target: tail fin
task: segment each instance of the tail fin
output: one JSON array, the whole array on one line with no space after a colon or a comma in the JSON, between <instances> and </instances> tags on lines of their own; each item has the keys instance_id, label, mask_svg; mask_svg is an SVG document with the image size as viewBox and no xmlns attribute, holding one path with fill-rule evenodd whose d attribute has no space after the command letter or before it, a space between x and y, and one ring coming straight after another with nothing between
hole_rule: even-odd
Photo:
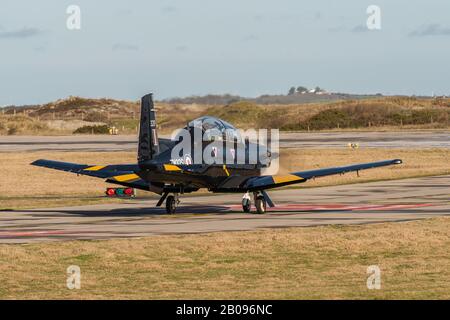
<instances>
[{"instance_id":1,"label":"tail fin","mask_svg":"<svg viewBox=\"0 0 450 320\"><path fill-rule=\"evenodd\" d=\"M155 110L154 108L153 97L151 93L142 97L141 102L141 109L140 128L139 132L138 155L138 163L153 159L155 155L159 154L159 143L157 135Z\"/></svg>"}]
</instances>

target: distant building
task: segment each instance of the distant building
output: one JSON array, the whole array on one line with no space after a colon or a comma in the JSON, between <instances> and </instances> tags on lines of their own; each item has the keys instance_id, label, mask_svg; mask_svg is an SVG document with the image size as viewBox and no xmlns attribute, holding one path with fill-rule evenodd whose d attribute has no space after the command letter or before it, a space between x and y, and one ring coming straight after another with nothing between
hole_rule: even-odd
<instances>
[{"instance_id":1,"label":"distant building","mask_svg":"<svg viewBox=\"0 0 450 320\"><path fill-rule=\"evenodd\" d=\"M310 89L301 86L296 88L292 87L291 87L289 91L288 95L299 94L316 94L321 95L326 94L330 94L330 93L323 89L317 86L317 87Z\"/></svg>"}]
</instances>

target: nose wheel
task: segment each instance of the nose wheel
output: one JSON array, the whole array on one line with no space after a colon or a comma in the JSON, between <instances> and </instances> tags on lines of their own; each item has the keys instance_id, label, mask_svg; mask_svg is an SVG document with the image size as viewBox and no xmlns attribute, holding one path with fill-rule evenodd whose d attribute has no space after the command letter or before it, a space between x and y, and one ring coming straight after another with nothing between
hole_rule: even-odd
<instances>
[{"instance_id":1,"label":"nose wheel","mask_svg":"<svg viewBox=\"0 0 450 320\"><path fill-rule=\"evenodd\" d=\"M258 192L254 192L254 198L256 210L256 213L260 214L264 214L266 211L267 203L265 198L262 194ZM246 213L250 213L251 211L251 198L248 192L243 196L242 203L242 207L244 212Z\"/></svg>"},{"instance_id":2,"label":"nose wheel","mask_svg":"<svg viewBox=\"0 0 450 320\"><path fill-rule=\"evenodd\" d=\"M263 195L259 195L255 194L255 206L258 214L264 214L266 211L266 205L267 207L266 201Z\"/></svg>"},{"instance_id":3,"label":"nose wheel","mask_svg":"<svg viewBox=\"0 0 450 320\"><path fill-rule=\"evenodd\" d=\"M244 194L242 201L242 207L244 212L246 213L250 213L251 209L251 201L250 196L247 192L246 194Z\"/></svg>"}]
</instances>

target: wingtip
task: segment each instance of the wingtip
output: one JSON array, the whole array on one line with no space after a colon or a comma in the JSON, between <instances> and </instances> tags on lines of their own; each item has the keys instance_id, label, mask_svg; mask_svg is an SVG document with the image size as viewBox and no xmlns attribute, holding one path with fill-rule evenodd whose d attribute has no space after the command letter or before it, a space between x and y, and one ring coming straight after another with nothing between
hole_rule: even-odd
<instances>
[{"instance_id":1,"label":"wingtip","mask_svg":"<svg viewBox=\"0 0 450 320\"><path fill-rule=\"evenodd\" d=\"M42 160L43 159L40 159L36 160L29 164L32 165L39 165L39 164Z\"/></svg>"},{"instance_id":2,"label":"wingtip","mask_svg":"<svg viewBox=\"0 0 450 320\"><path fill-rule=\"evenodd\" d=\"M400 159L396 159L392 161L394 162L392 163L397 164L401 164L404 162Z\"/></svg>"}]
</instances>

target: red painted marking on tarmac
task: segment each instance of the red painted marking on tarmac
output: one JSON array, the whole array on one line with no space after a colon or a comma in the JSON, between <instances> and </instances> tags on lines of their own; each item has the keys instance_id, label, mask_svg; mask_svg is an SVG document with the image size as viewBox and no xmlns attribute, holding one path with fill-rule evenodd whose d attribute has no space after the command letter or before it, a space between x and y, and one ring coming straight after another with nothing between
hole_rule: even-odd
<instances>
[{"instance_id":1,"label":"red painted marking on tarmac","mask_svg":"<svg viewBox=\"0 0 450 320\"><path fill-rule=\"evenodd\" d=\"M43 236L58 235L77 234L81 233L85 233L87 232L79 231L75 231L53 230L44 230L42 231L30 231L8 232L0 232L0 238L4 238L25 237L38 237Z\"/></svg>"},{"instance_id":2,"label":"red painted marking on tarmac","mask_svg":"<svg viewBox=\"0 0 450 320\"><path fill-rule=\"evenodd\" d=\"M328 204L318 204L314 205L306 204L288 204L278 205L273 208L266 207L269 212L280 212L287 211L291 212L302 211L355 211L375 211L398 210L433 206L436 204L424 203L419 203L417 204L385 204L363 205ZM80 230L76 231L64 230L30 230L28 231L19 231L15 232L5 231L0 231L0 238L39 237L66 235L89 234L98 233L95 231L86 231ZM243 206L239 205L226 206L231 211L237 211L241 212ZM249 218L254 216L252 215L248 215Z\"/></svg>"},{"instance_id":3,"label":"red painted marking on tarmac","mask_svg":"<svg viewBox=\"0 0 450 320\"><path fill-rule=\"evenodd\" d=\"M319 204L315 205L303 204L289 204L277 205L273 208L267 207L267 211L271 211L275 212L280 211L369 211L373 211L398 210L414 208L433 206L435 204L423 203L417 204L385 204L363 205L355 205L333 204ZM232 211L237 211L242 209L242 205L232 205L227 207Z\"/></svg>"}]
</instances>

